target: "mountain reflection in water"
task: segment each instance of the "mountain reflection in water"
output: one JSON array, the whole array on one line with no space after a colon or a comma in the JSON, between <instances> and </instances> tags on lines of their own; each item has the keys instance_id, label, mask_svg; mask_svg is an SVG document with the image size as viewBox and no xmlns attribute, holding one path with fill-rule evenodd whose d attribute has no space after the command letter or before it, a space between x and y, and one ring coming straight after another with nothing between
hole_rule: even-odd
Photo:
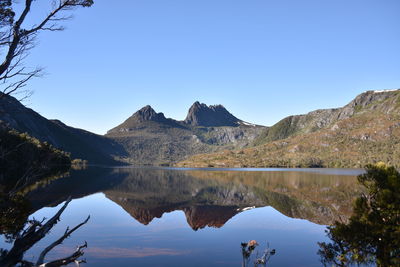
<instances>
[{"instance_id":1,"label":"mountain reflection in water","mask_svg":"<svg viewBox=\"0 0 400 267\"><path fill-rule=\"evenodd\" d=\"M237 171L174 170L170 169L138 168L90 168L82 171L71 171L71 175L33 189L24 196L31 202L32 212L47 206L54 206L64 201L70 196L74 199L100 192L104 193L106 197L119 205L134 218L142 224L147 225L155 218L160 218L164 213L177 210L181 210L185 213L187 222L194 231L206 227L221 227L232 217L250 207L258 207L271 206L286 216L303 219L319 224L328 225L333 224L335 220L345 221L351 214L351 201L360 189L354 175L322 175L316 172L276 171L257 172Z\"/></svg>"},{"instance_id":2,"label":"mountain reflection in water","mask_svg":"<svg viewBox=\"0 0 400 267\"><path fill-rule=\"evenodd\" d=\"M21 193L22 203L18 221L25 222L30 214L39 219L52 216L65 200L72 196L71 203L62 215L61 220L48 236L26 253L25 258L29 259L37 257L43 248L54 241L54 236L62 236L67 226L74 226L90 213L91 220L62 245L56 248L51 257L62 257L74 246L88 242L88 248L84 251L89 266L239 266L241 262L240 244L256 238L262 248L268 242L279 252L268 263L273 266L293 266L301 263L305 266L320 266L317 242L327 241L324 230L336 220L347 221L352 212L352 200L361 191L355 176L362 171L353 170L303 169L282 170L278 169L264 170L213 170L157 168L111 168L91 167L84 170L71 170L70 174L41 181L24 189ZM15 222L14 218L0 221L0 230L13 229L6 226L7 222ZM9 249L10 244L2 242L0 248ZM11 209L18 210L18 201Z\"/></svg>"}]
</instances>

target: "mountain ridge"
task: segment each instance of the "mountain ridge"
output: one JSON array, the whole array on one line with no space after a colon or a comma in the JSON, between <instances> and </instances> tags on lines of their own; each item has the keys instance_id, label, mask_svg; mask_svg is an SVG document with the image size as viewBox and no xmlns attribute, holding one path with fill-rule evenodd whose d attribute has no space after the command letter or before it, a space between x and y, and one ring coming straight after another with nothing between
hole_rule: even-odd
<instances>
[{"instance_id":1,"label":"mountain ridge","mask_svg":"<svg viewBox=\"0 0 400 267\"><path fill-rule=\"evenodd\" d=\"M250 147L240 150L225 151L212 154L200 154L178 163L178 167L340 167L361 168L368 164L382 161L395 166L400 166L400 89L384 91L367 91L359 95L349 103L341 108L333 109L318 110L302 115L296 115L287 117L263 132Z\"/></svg>"},{"instance_id":2,"label":"mountain ridge","mask_svg":"<svg viewBox=\"0 0 400 267\"><path fill-rule=\"evenodd\" d=\"M206 104L196 101L190 108L186 117L183 123L194 126L214 127L225 126L230 126L232 127L239 126L241 121L236 117L229 112L224 106L219 104L217 105L213 105L207 106Z\"/></svg>"},{"instance_id":3,"label":"mountain ridge","mask_svg":"<svg viewBox=\"0 0 400 267\"><path fill-rule=\"evenodd\" d=\"M379 105L379 102L384 101L391 97L398 97L400 93L400 89L394 90L379 90L374 91L370 90L364 92L358 95L346 105L340 108L318 109L305 114L288 116L267 129L255 141L252 145L258 145L273 141L287 138L293 136L314 132L323 128L337 121L349 118L359 113L365 112L369 110L379 109L385 113L391 112L391 110L385 108L385 106ZM391 105L387 105L386 108L390 107L394 107L397 105L393 104Z\"/></svg>"},{"instance_id":4,"label":"mountain ridge","mask_svg":"<svg viewBox=\"0 0 400 267\"><path fill-rule=\"evenodd\" d=\"M237 118L228 111L221 105L207 105L196 101L189 109L188 113L185 120L180 121L165 117L163 113L158 113L148 105L137 111L122 123L108 131L106 136L118 143L125 148L130 156L119 159L122 161L133 164L146 165L169 165L194 154L212 152L224 149L238 148L247 146L254 140L265 127L247 123Z\"/></svg>"},{"instance_id":5,"label":"mountain ridge","mask_svg":"<svg viewBox=\"0 0 400 267\"><path fill-rule=\"evenodd\" d=\"M188 129L194 127L219 127L258 126L265 127L265 126L249 123L239 119L233 115L221 104L211 105L207 105L196 100L191 106L188 111L186 118L183 120L177 120L170 118L166 118L162 112L157 113L150 105L147 105L138 110L121 124L107 131L107 134L114 134L120 132L127 132L140 128L141 123L150 122L150 121L174 127L179 127Z\"/></svg>"},{"instance_id":6,"label":"mountain ridge","mask_svg":"<svg viewBox=\"0 0 400 267\"><path fill-rule=\"evenodd\" d=\"M144 126L145 123L149 123L153 122L155 123L159 123L166 126L175 127L179 127L179 128L183 127L179 122L172 119L166 118L162 112L158 113L149 105L147 105L137 111L122 123L108 131L106 135L122 133L128 133L131 131L136 130Z\"/></svg>"},{"instance_id":7,"label":"mountain ridge","mask_svg":"<svg viewBox=\"0 0 400 267\"><path fill-rule=\"evenodd\" d=\"M399 146L400 89L394 90L366 91L360 94L347 104L340 108L320 109L305 114L286 117L271 127L267 127L248 123L237 118L221 105L207 105L197 101L191 106L185 119L180 121L165 117L163 113L158 113L148 104L134 113L122 123L108 131L107 135L101 136L84 130L71 127L58 120L49 120L32 110L25 107L11 96L0 96L0 123L15 129L20 132L25 132L42 141L46 141L58 148L71 153L73 157L85 159L94 164L103 164L174 165L189 167L200 166L204 167L215 166L223 167L242 166L270 167L274 166L311 167L341 166L346 167L362 166L368 159L372 162L383 159L398 165L396 155ZM248 160L244 159L247 152L252 155ZM198 155L196 160L192 160L193 155ZM228 160L221 161L221 157Z\"/></svg>"},{"instance_id":8,"label":"mountain ridge","mask_svg":"<svg viewBox=\"0 0 400 267\"><path fill-rule=\"evenodd\" d=\"M55 147L64 151L71 153L71 157L89 160L93 164L107 164L116 165L121 163L114 160L112 154L125 155L124 149L120 145L109 139L82 129L70 127L58 120L48 120L33 110L24 106L12 96L4 95L0 95L0 124L1 124L16 130L21 133L25 132L41 141L50 143Z\"/></svg>"}]
</instances>

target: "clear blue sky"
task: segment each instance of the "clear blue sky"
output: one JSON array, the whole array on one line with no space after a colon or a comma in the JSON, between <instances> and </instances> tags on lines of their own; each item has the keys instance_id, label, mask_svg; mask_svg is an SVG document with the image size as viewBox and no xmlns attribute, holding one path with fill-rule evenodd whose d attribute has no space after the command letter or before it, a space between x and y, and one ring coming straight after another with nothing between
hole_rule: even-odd
<instances>
[{"instance_id":1,"label":"clear blue sky","mask_svg":"<svg viewBox=\"0 0 400 267\"><path fill-rule=\"evenodd\" d=\"M34 95L25 103L47 118L57 118L72 126L86 129L101 134L120 123L141 107L150 104L155 110L175 119L184 119L191 104L197 100L209 104L222 104L237 117L256 124L271 125L288 115L304 113L315 109L343 106L362 91L400 88L400 0L394 0L227 0L96 0L93 7L76 11L74 19L66 23L67 29L60 33L45 33L39 36L37 47L32 51L27 63L32 66L40 65L46 68L47 75L29 83Z\"/></svg>"}]
</instances>

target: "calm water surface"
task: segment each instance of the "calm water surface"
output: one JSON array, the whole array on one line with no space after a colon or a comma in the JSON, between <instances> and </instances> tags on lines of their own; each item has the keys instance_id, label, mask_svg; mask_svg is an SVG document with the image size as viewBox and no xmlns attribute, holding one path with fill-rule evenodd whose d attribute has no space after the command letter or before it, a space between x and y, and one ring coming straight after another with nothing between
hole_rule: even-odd
<instances>
[{"instance_id":1,"label":"calm water surface","mask_svg":"<svg viewBox=\"0 0 400 267\"><path fill-rule=\"evenodd\" d=\"M276 249L277 254L271 258L268 266L321 266L317 252L319 248L317 242L328 241L325 235L326 226L337 220L346 220L351 214L351 202L360 190L356 181L356 175L360 174L361 170L325 169L185 169L133 168L92 168L81 171L71 171L70 175L32 188L25 194L31 204L32 216L36 218L51 217L70 195L73 199L52 232L28 252L25 258L29 260L35 259L42 249L64 233L66 227L78 224L91 214L90 221L50 254L49 259L64 256L71 253L77 245L88 242L85 256L88 266L241 266L242 257L240 243L255 239L260 243L260 254L268 242L270 247ZM3 242L0 247L7 248L11 246Z\"/></svg>"}]
</instances>

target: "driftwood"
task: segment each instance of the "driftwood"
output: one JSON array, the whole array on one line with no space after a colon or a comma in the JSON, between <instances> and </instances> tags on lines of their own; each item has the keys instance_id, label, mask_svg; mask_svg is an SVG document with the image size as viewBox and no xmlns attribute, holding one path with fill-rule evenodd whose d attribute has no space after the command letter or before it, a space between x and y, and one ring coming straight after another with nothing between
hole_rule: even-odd
<instances>
[{"instance_id":1,"label":"driftwood","mask_svg":"<svg viewBox=\"0 0 400 267\"><path fill-rule=\"evenodd\" d=\"M70 197L57 213L45 223L43 224L44 220L38 221L34 219L28 222L29 226L18 235L15 240L12 248L8 251L3 252L0 256L0 266L9 267L15 266L18 264L25 267L52 267L63 266L75 262L77 266L86 261L78 259L84 254L83 249L87 247L86 240L84 245L78 246L74 253L67 257L48 262L45 262L45 255L58 245L59 245L75 231L82 226L87 223L90 218L90 216L84 221L71 229L67 228L64 234L58 239L43 250L40 255L36 263L23 260L24 253L40 240L46 236L46 235L60 219L61 215L71 201Z\"/></svg>"}]
</instances>

